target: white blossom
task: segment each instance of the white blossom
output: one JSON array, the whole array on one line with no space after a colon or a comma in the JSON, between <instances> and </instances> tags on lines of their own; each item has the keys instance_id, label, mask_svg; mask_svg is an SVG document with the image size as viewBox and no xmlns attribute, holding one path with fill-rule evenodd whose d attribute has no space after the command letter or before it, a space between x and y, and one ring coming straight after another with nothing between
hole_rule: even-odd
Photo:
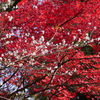
<instances>
[{"instance_id":1,"label":"white blossom","mask_svg":"<svg viewBox=\"0 0 100 100\"><path fill-rule=\"evenodd\" d=\"M0 86L4 85L3 84L3 81L1 79L0 81Z\"/></svg>"},{"instance_id":2,"label":"white blossom","mask_svg":"<svg viewBox=\"0 0 100 100\"><path fill-rule=\"evenodd\" d=\"M48 68L47 69L47 70L51 70L53 68L50 67Z\"/></svg>"},{"instance_id":3,"label":"white blossom","mask_svg":"<svg viewBox=\"0 0 100 100\"><path fill-rule=\"evenodd\" d=\"M95 27L94 25L94 29L97 29L96 25Z\"/></svg>"},{"instance_id":4,"label":"white blossom","mask_svg":"<svg viewBox=\"0 0 100 100\"><path fill-rule=\"evenodd\" d=\"M2 57L0 57L0 60L2 60Z\"/></svg>"},{"instance_id":5,"label":"white blossom","mask_svg":"<svg viewBox=\"0 0 100 100\"><path fill-rule=\"evenodd\" d=\"M10 22L11 20L12 22L13 16L8 16Z\"/></svg>"},{"instance_id":6,"label":"white blossom","mask_svg":"<svg viewBox=\"0 0 100 100\"><path fill-rule=\"evenodd\" d=\"M57 66L54 67L55 69L59 67Z\"/></svg>"},{"instance_id":7,"label":"white blossom","mask_svg":"<svg viewBox=\"0 0 100 100\"><path fill-rule=\"evenodd\" d=\"M49 46L50 44L50 42L46 42L46 45Z\"/></svg>"}]
</instances>

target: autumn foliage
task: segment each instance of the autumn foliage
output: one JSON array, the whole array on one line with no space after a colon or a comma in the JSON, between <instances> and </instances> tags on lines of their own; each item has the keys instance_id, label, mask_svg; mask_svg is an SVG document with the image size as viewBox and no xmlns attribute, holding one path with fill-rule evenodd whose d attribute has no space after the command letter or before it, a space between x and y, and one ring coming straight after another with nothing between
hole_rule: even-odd
<instances>
[{"instance_id":1,"label":"autumn foliage","mask_svg":"<svg viewBox=\"0 0 100 100\"><path fill-rule=\"evenodd\" d=\"M1 12L0 15L0 98L7 100L15 100L16 98L26 100L26 98L33 98L36 100L69 100L77 95L75 93L89 93L88 97L91 95L97 96L100 95L100 0L23 0L17 4L19 9L8 12ZM4 2L8 0L2 1Z\"/></svg>"}]
</instances>

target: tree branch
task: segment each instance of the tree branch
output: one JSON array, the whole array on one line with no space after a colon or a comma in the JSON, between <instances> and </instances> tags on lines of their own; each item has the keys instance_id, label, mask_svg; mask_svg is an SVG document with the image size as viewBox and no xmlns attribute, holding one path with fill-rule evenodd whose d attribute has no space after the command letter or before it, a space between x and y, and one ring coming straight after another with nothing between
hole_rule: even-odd
<instances>
[{"instance_id":1,"label":"tree branch","mask_svg":"<svg viewBox=\"0 0 100 100\"><path fill-rule=\"evenodd\" d=\"M95 82L91 83L86 83L74 84L68 84L68 81L67 83L63 83L59 85L52 86L41 90L33 93L32 95L33 95L46 91L46 90L55 89L58 87L60 87L65 86L66 88L75 87L79 87L89 85L100 85L100 83Z\"/></svg>"},{"instance_id":2,"label":"tree branch","mask_svg":"<svg viewBox=\"0 0 100 100\"><path fill-rule=\"evenodd\" d=\"M44 76L36 79L36 80L29 84L18 90L14 92L13 93L8 95L7 98L9 98L20 91L21 91L33 85L34 84L35 84L45 78L47 75Z\"/></svg>"},{"instance_id":3,"label":"tree branch","mask_svg":"<svg viewBox=\"0 0 100 100\"><path fill-rule=\"evenodd\" d=\"M83 9L82 9L72 17L61 24L59 27L61 27L70 21L75 18L81 13L83 12Z\"/></svg>"},{"instance_id":4,"label":"tree branch","mask_svg":"<svg viewBox=\"0 0 100 100\"><path fill-rule=\"evenodd\" d=\"M0 99L3 100L11 100L7 98L5 98L7 97L0 96Z\"/></svg>"},{"instance_id":5,"label":"tree branch","mask_svg":"<svg viewBox=\"0 0 100 100\"><path fill-rule=\"evenodd\" d=\"M16 74L19 69L17 69L6 81L5 80L1 86L0 84L0 88L1 87L6 83Z\"/></svg>"}]
</instances>

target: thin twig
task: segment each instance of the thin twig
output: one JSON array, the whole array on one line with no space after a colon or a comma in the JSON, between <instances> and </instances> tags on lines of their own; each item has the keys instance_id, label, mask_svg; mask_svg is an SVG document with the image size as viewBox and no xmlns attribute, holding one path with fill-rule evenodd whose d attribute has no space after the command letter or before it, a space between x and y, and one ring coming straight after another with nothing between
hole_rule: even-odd
<instances>
[{"instance_id":1,"label":"thin twig","mask_svg":"<svg viewBox=\"0 0 100 100\"><path fill-rule=\"evenodd\" d=\"M16 91L11 94L10 94L6 97L8 98L12 96L20 91L22 91L27 88L33 85L34 84L35 84L45 78L47 75L46 75L42 77L37 79L33 82L27 85L20 89Z\"/></svg>"},{"instance_id":2,"label":"thin twig","mask_svg":"<svg viewBox=\"0 0 100 100\"><path fill-rule=\"evenodd\" d=\"M81 10L72 17L61 24L59 27L61 27L70 21L75 18L84 11L83 10L82 8Z\"/></svg>"},{"instance_id":3,"label":"thin twig","mask_svg":"<svg viewBox=\"0 0 100 100\"><path fill-rule=\"evenodd\" d=\"M5 97L1 96L0 95L0 100L1 98L7 100L12 100Z\"/></svg>"},{"instance_id":4,"label":"thin twig","mask_svg":"<svg viewBox=\"0 0 100 100\"><path fill-rule=\"evenodd\" d=\"M6 83L16 74L19 69L17 69L6 81L5 80L1 86L0 84L0 88L1 87Z\"/></svg>"}]
</instances>

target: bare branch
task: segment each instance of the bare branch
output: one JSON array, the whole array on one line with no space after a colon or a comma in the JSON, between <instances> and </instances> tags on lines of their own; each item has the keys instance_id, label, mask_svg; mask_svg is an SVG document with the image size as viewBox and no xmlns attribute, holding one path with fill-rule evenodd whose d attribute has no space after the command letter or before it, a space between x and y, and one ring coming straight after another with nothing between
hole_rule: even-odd
<instances>
[{"instance_id":1,"label":"bare branch","mask_svg":"<svg viewBox=\"0 0 100 100\"><path fill-rule=\"evenodd\" d=\"M6 97L8 98L12 96L20 91L21 91L33 85L34 84L35 84L45 78L47 75L44 76L36 79L36 80L29 84L20 89L19 89L11 94L10 94Z\"/></svg>"},{"instance_id":2,"label":"bare branch","mask_svg":"<svg viewBox=\"0 0 100 100\"><path fill-rule=\"evenodd\" d=\"M19 69L17 69L6 81L5 80L1 86L0 84L0 88L1 87L6 83L16 74Z\"/></svg>"},{"instance_id":3,"label":"bare branch","mask_svg":"<svg viewBox=\"0 0 100 100\"><path fill-rule=\"evenodd\" d=\"M61 24L59 27L61 27L70 21L75 18L84 11L83 10L82 8L81 10L72 17Z\"/></svg>"}]
</instances>

